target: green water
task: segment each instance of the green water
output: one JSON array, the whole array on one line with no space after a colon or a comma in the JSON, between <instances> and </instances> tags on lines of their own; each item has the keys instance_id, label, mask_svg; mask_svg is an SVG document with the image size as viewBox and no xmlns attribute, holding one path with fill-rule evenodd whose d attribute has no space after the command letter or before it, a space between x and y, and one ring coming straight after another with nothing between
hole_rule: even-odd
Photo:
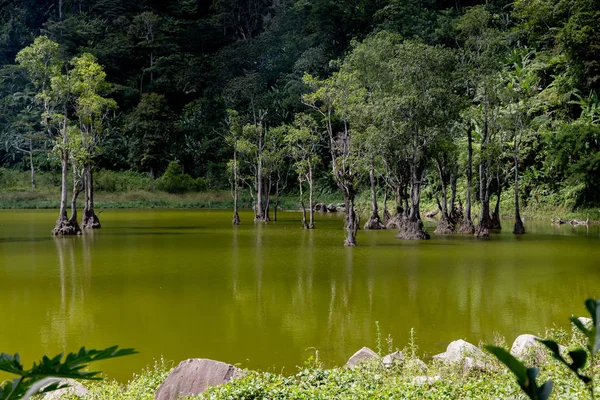
<instances>
[{"instance_id":1,"label":"green water","mask_svg":"<svg viewBox=\"0 0 600 400\"><path fill-rule=\"evenodd\" d=\"M405 347L413 327L422 353L434 354L443 350L449 341L461 338L474 342L492 341L495 332L512 341L519 333L538 333L553 325L566 326L569 315L584 315L583 299L600 296L600 233L598 227L553 227L547 222L525 222L529 233L519 238L511 234L509 220L503 233L488 241L458 236L408 243L395 239L392 231L358 232L359 248L343 248L342 216L318 215L316 230L306 231L299 228L299 213L280 213L280 222L254 226L249 214L241 214L243 226L231 227L231 212L185 211L130 211L108 210L100 215L104 228L79 237L54 239L49 235L57 213L48 211L0 211L0 352L20 352L26 364L44 354L117 344L138 349L141 354L98 365L111 377L125 381L161 356L174 361L192 357L212 358L252 368L291 372L317 350L327 365L339 365L364 344L376 348L376 320L385 338L390 333L398 347Z\"/></svg>"}]
</instances>

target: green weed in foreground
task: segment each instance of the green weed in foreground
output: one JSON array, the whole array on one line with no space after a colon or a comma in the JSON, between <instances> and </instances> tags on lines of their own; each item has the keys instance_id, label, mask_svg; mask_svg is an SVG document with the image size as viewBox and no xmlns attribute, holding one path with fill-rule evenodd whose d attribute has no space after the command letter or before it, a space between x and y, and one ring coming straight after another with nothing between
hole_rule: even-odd
<instances>
[{"instance_id":1,"label":"green weed in foreground","mask_svg":"<svg viewBox=\"0 0 600 400\"><path fill-rule=\"evenodd\" d=\"M17 376L17 378L0 383L0 400L7 400L26 399L38 393L47 393L68 386L60 381L60 379L74 379L97 380L102 379L97 376L99 372L86 371L85 368L92 362L130 355L137 353L132 349L120 349L116 346L101 350L88 350L81 348L77 353L69 353L63 359L63 353L51 358L44 356L38 363L34 363L30 369L25 369L18 354L12 355L0 352L0 370L4 371Z\"/></svg>"},{"instance_id":2,"label":"green weed in foreground","mask_svg":"<svg viewBox=\"0 0 600 400\"><path fill-rule=\"evenodd\" d=\"M499 360L492 360L489 371L466 370L460 365L448 365L434 360L428 363L428 369L425 373L414 360L418 357L413 352L416 347L414 332L410 344L403 349L406 359L390 368L383 367L379 360L363 364L354 369L342 368L326 369L319 361L318 356L311 357L293 376L287 376L269 372L247 371L244 377L218 387L212 388L202 395L192 397L188 399L391 399L486 399L525 399L511 372L506 369ZM126 384L110 381L94 382L87 385L89 392L82 400L151 400L160 385L172 371L172 364L159 359L153 366L136 375ZM588 388L569 373L559 361L548 357L548 363L540 366L540 379L554 381L553 399L581 400L590 398ZM587 338L576 328L570 331L559 329L548 330L543 336L551 340L567 343L569 351L587 344ZM420 384L413 379L424 376L440 378L435 382ZM531 364L537 355L533 352L523 361ZM597 372L599 365L595 359L588 368ZM77 396L62 397L67 400L78 400ZM497 338L496 345L504 342L503 338ZM392 345L388 345L388 350L395 350Z\"/></svg>"},{"instance_id":3,"label":"green weed in foreground","mask_svg":"<svg viewBox=\"0 0 600 400\"><path fill-rule=\"evenodd\" d=\"M538 341L549 349L553 358L573 373L576 378L588 389L590 398L594 399L595 384L594 379L598 363L594 363L594 358L600 349L600 332L597 328L600 321L600 300L588 299L584 303L591 316L591 323L589 327L576 317L570 319L574 326L587 341L586 347L562 351L556 340L548 339ZM524 363L518 360L503 348L495 346L486 346L486 349L505 365L514 374L521 389L531 400L546 400L550 398L553 388L553 381L549 380L538 387L537 378L540 369L532 367L527 368Z\"/></svg>"}]
</instances>

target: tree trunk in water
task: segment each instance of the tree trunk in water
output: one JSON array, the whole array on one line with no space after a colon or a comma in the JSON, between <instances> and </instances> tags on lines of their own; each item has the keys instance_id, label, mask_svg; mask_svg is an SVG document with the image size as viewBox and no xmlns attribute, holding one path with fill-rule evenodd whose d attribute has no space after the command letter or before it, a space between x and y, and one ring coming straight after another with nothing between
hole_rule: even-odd
<instances>
[{"instance_id":1,"label":"tree trunk in water","mask_svg":"<svg viewBox=\"0 0 600 400\"><path fill-rule=\"evenodd\" d=\"M74 163L72 167L73 179L73 192L71 204L71 216L69 220L69 224L76 228L78 234L81 234L81 230L77 224L77 201L79 194L81 190L80 186L80 182L77 176L77 171Z\"/></svg>"},{"instance_id":2,"label":"tree trunk in water","mask_svg":"<svg viewBox=\"0 0 600 400\"><path fill-rule=\"evenodd\" d=\"M368 221L364 225L363 229L368 230L375 230L386 229L382 222L378 214L378 207L376 193L376 187L375 170L372 164L369 172L371 195L371 214Z\"/></svg>"},{"instance_id":3,"label":"tree trunk in water","mask_svg":"<svg viewBox=\"0 0 600 400\"><path fill-rule=\"evenodd\" d=\"M468 153L467 176L466 203L465 208L465 217L463 221L459 230L459 233L466 234L474 234L475 230L474 224L472 220L471 209L471 204L472 172L472 156L473 152L472 145L472 132L469 126L468 133Z\"/></svg>"},{"instance_id":4,"label":"tree trunk in water","mask_svg":"<svg viewBox=\"0 0 600 400\"><path fill-rule=\"evenodd\" d=\"M35 189L36 187L35 174L35 170L33 160L33 149L32 140L30 137L29 142L29 148L30 164L31 176L31 180L32 188Z\"/></svg>"},{"instance_id":5,"label":"tree trunk in water","mask_svg":"<svg viewBox=\"0 0 600 400\"><path fill-rule=\"evenodd\" d=\"M423 240L430 239L430 235L425 230L422 222L420 218L420 211L419 207L420 203L420 194L421 186L420 179L415 171L415 167L411 167L412 171L411 176L410 200L411 202L410 213L400 228L397 238L405 240Z\"/></svg>"},{"instance_id":6,"label":"tree trunk in water","mask_svg":"<svg viewBox=\"0 0 600 400\"><path fill-rule=\"evenodd\" d=\"M67 189L68 159L68 149L67 151L68 138L66 130L67 129L66 112L65 115L65 119L63 125L62 143L63 147L61 150L61 198L59 216L54 229L52 231L52 235L60 236L75 235L81 233L76 220L74 224L67 218Z\"/></svg>"},{"instance_id":7,"label":"tree trunk in water","mask_svg":"<svg viewBox=\"0 0 600 400\"><path fill-rule=\"evenodd\" d=\"M303 199L302 181L303 180L299 179L299 180L300 202L302 210L302 225L304 229L308 229L308 226L306 218L306 210Z\"/></svg>"},{"instance_id":8,"label":"tree trunk in water","mask_svg":"<svg viewBox=\"0 0 600 400\"><path fill-rule=\"evenodd\" d=\"M263 189L262 166L262 162L259 157L257 169L257 201L255 211L255 221L261 221L261 222L265 220L263 212Z\"/></svg>"},{"instance_id":9,"label":"tree trunk in water","mask_svg":"<svg viewBox=\"0 0 600 400\"><path fill-rule=\"evenodd\" d=\"M483 163L479 164L480 178L480 195L481 209L480 220L477 227L475 234L478 237L489 237L489 230L491 226L491 221L489 203L489 192L487 182L487 177Z\"/></svg>"},{"instance_id":10,"label":"tree trunk in water","mask_svg":"<svg viewBox=\"0 0 600 400\"><path fill-rule=\"evenodd\" d=\"M241 221L240 220L238 209L238 200L239 196L238 194L238 190L237 161L237 151L238 150L234 149L234 163L233 167L234 177L234 210L232 222L233 225L240 225ZM235 145L237 149L237 140Z\"/></svg>"},{"instance_id":11,"label":"tree trunk in water","mask_svg":"<svg viewBox=\"0 0 600 400\"><path fill-rule=\"evenodd\" d=\"M85 204L83 212L82 221L82 228L87 229L97 229L102 228L98 217L95 213L94 208L94 196L93 173L92 166L89 165L84 168L84 176L83 178L85 190Z\"/></svg>"},{"instance_id":12,"label":"tree trunk in water","mask_svg":"<svg viewBox=\"0 0 600 400\"><path fill-rule=\"evenodd\" d=\"M267 184L264 184L264 197L265 201L264 214L264 221L266 222L270 222L270 215L269 217L270 209L270 193L272 182L270 176Z\"/></svg>"},{"instance_id":13,"label":"tree trunk in water","mask_svg":"<svg viewBox=\"0 0 600 400\"><path fill-rule=\"evenodd\" d=\"M438 208L440 209L441 213L439 221L434 233L442 235L451 234L455 233L454 224L451 219L448 211L447 200L447 191L445 182L443 182L443 178L441 168L438 163L438 169L440 177L442 180L442 200L441 205L438 199L436 199L438 203Z\"/></svg>"},{"instance_id":14,"label":"tree trunk in water","mask_svg":"<svg viewBox=\"0 0 600 400\"><path fill-rule=\"evenodd\" d=\"M315 225L314 222L314 218L313 189L313 176L312 165L309 156L308 161L308 168L309 166L308 172L309 194L309 218L308 229L314 229Z\"/></svg>"},{"instance_id":15,"label":"tree trunk in water","mask_svg":"<svg viewBox=\"0 0 600 400\"><path fill-rule=\"evenodd\" d=\"M387 208L387 200L388 194L387 185L385 188L383 202L383 224L385 227L392 217L388 209Z\"/></svg>"},{"instance_id":16,"label":"tree trunk in water","mask_svg":"<svg viewBox=\"0 0 600 400\"><path fill-rule=\"evenodd\" d=\"M395 187L396 205L397 203L395 215L389 217L389 219L386 223L386 229L399 229L403 222L403 217L404 219L403 212L404 210L402 206L403 200L401 185L399 184Z\"/></svg>"},{"instance_id":17,"label":"tree trunk in water","mask_svg":"<svg viewBox=\"0 0 600 400\"><path fill-rule=\"evenodd\" d=\"M358 228L358 224L357 217L355 212L354 199L354 195L351 193L346 193L347 200L346 201L347 206L346 208L346 212L347 228L346 226L347 234L346 239L344 245L351 247L356 246L356 235Z\"/></svg>"},{"instance_id":18,"label":"tree trunk in water","mask_svg":"<svg viewBox=\"0 0 600 400\"><path fill-rule=\"evenodd\" d=\"M515 151L514 155L515 169L515 184L514 188L515 204L515 222L513 232L515 234L525 234L525 229L522 220L520 216L519 195L518 190L519 192L518 179L518 156L516 144L516 137L515 140Z\"/></svg>"},{"instance_id":19,"label":"tree trunk in water","mask_svg":"<svg viewBox=\"0 0 600 400\"><path fill-rule=\"evenodd\" d=\"M499 174L496 175L497 185L497 199L494 211L492 214L491 223L491 227L492 229L501 230L502 228L500 218L500 204L502 188L500 181Z\"/></svg>"}]
</instances>

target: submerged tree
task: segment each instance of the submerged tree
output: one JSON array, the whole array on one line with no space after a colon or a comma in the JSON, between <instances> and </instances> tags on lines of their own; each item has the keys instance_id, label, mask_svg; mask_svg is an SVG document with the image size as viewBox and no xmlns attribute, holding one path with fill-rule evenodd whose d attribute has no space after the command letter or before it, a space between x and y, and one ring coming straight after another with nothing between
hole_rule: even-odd
<instances>
[{"instance_id":1,"label":"submerged tree","mask_svg":"<svg viewBox=\"0 0 600 400\"><path fill-rule=\"evenodd\" d=\"M233 159L229 162L229 167L232 185L233 206L234 208L233 212L232 225L238 225L241 223L238 210L239 206L238 202L239 200L239 180L238 157L238 152L239 140L242 132L242 128L239 121L239 114L234 110L228 109L227 121L228 131L226 135L226 141L233 147Z\"/></svg>"},{"instance_id":2,"label":"submerged tree","mask_svg":"<svg viewBox=\"0 0 600 400\"><path fill-rule=\"evenodd\" d=\"M314 172L316 167L320 162L320 158L317 152L317 146L319 141L318 126L313 117L307 114L296 114L294 122L291 126L287 127L287 133L285 137L285 141L288 146L292 158L295 162L294 167L298 176L300 192L300 198L303 214L303 227L309 229L314 229L314 203L313 199L314 185ZM306 210L304 205L303 192L302 188L303 182L307 182L309 187L309 219L307 223L306 219Z\"/></svg>"},{"instance_id":3,"label":"submerged tree","mask_svg":"<svg viewBox=\"0 0 600 400\"><path fill-rule=\"evenodd\" d=\"M302 102L318 114L325 129L327 136L331 158L331 170L335 181L342 194L344 200L346 213L346 221L345 225L346 233L345 246L357 246L356 235L359 228L359 222L355 207L355 200L359 178L360 168L360 161L355 151L356 144L353 140L353 135L348 125L348 116L344 114L342 105L346 103L350 95L345 75L336 73L330 79L320 80L308 75L304 77L305 84L311 89L310 93L303 96Z\"/></svg>"},{"instance_id":4,"label":"submerged tree","mask_svg":"<svg viewBox=\"0 0 600 400\"><path fill-rule=\"evenodd\" d=\"M67 192L68 188L67 177L69 165L69 120L70 108L73 98L72 85L68 67L58 58L59 45L44 36L37 37L33 44L20 51L15 60L26 69L33 84L37 91L36 97L41 113L42 124L49 134L55 141L55 150L60 154L61 166L61 197L59 215L56 225L52 232L55 235L72 235L82 233L76 220L67 216Z\"/></svg>"},{"instance_id":5,"label":"submerged tree","mask_svg":"<svg viewBox=\"0 0 600 400\"><path fill-rule=\"evenodd\" d=\"M394 73L394 95L388 98L389 109L394 111L395 122L398 126L409 156L407 160L410 173L410 209L407 220L401 225L398 237L404 239L428 239L429 235L423 228L420 212L421 189L428 165L436 145L445 134L451 130L452 125L457 118L458 108L458 99L455 93L448 89L453 86L453 67L455 56L447 49L429 46L414 42L404 42L396 47L394 57L391 61Z\"/></svg>"},{"instance_id":6,"label":"submerged tree","mask_svg":"<svg viewBox=\"0 0 600 400\"><path fill-rule=\"evenodd\" d=\"M532 67L532 61L533 53L529 52L526 49L522 50L515 49L511 56L511 64L506 72L505 77L507 84L504 94L504 100L507 116L512 127L513 143L514 181L515 221L513 232L515 234L524 234L525 230L520 213L519 194L519 153L524 136L530 122L529 117L531 112L530 107L530 100L538 90L539 81Z\"/></svg>"},{"instance_id":7,"label":"submerged tree","mask_svg":"<svg viewBox=\"0 0 600 400\"><path fill-rule=\"evenodd\" d=\"M83 175L82 179L85 192L85 202L81 227L95 229L101 227L98 217L94 211L94 183L93 179L94 159L99 140L104 128L103 124L111 110L116 109L117 105L115 101L101 96L100 92L107 88L106 75L94 56L86 53L79 57L75 58L71 61L72 67L73 91L77 97L74 103L75 114L78 119L79 130L82 136L81 145L83 152Z\"/></svg>"}]
</instances>

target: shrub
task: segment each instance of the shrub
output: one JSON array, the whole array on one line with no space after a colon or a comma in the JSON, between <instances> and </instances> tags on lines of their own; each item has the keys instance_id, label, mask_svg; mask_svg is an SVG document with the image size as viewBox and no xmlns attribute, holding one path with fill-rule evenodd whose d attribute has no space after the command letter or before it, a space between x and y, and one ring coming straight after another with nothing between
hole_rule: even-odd
<instances>
[{"instance_id":1,"label":"shrub","mask_svg":"<svg viewBox=\"0 0 600 400\"><path fill-rule=\"evenodd\" d=\"M165 172L156 182L156 189L170 193L183 193L193 191L201 191L206 190L207 185L205 180L201 178L194 179L189 175L184 173L182 167L177 162L172 161Z\"/></svg>"}]
</instances>

